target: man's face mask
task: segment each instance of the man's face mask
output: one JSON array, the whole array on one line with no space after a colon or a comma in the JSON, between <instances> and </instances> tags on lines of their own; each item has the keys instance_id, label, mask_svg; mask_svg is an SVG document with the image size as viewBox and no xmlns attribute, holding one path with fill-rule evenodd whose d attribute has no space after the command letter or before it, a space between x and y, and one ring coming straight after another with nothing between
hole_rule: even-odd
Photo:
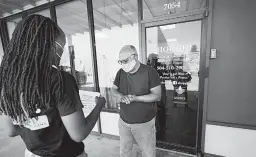
<instances>
[{"instance_id":1,"label":"man's face mask","mask_svg":"<svg viewBox=\"0 0 256 157\"><path fill-rule=\"evenodd\" d=\"M134 59L132 60L126 64L124 64L122 65L122 69L126 72L130 72L135 66L136 65L136 61Z\"/></svg>"},{"instance_id":2,"label":"man's face mask","mask_svg":"<svg viewBox=\"0 0 256 157\"><path fill-rule=\"evenodd\" d=\"M118 63L122 65L122 69L126 72L129 72L135 67L136 63L135 59L130 57L129 58L123 61L121 61Z\"/></svg>"}]
</instances>

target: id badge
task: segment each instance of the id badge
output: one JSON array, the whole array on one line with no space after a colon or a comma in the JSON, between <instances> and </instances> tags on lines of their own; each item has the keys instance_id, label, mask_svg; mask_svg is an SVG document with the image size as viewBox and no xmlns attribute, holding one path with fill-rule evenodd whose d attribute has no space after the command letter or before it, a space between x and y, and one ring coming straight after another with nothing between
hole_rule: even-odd
<instances>
[{"instance_id":1,"label":"id badge","mask_svg":"<svg viewBox=\"0 0 256 157\"><path fill-rule=\"evenodd\" d=\"M29 129L33 131L38 130L49 127L49 123L48 118L46 115L41 115L43 116L38 116L36 120L36 118L31 118L27 120L27 121L22 124L20 124L24 126L24 127ZM21 125L15 122L12 123L15 125Z\"/></svg>"}]
</instances>

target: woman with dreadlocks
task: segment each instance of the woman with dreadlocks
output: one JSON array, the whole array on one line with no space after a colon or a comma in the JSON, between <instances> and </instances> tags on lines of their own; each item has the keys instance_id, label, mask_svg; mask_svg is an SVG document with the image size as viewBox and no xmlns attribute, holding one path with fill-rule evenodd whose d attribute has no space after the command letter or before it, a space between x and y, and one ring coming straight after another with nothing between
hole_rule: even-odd
<instances>
[{"instance_id":1,"label":"woman with dreadlocks","mask_svg":"<svg viewBox=\"0 0 256 157\"><path fill-rule=\"evenodd\" d=\"M20 135L27 147L25 156L30 157L85 157L83 140L87 137L93 128L102 109L105 104L105 99L101 97L96 97L96 106L87 118L85 118L82 110L83 106L79 96L79 91L75 80L73 76L66 72L58 70L58 67L65 43L65 35L61 29L51 19L38 15L30 15L19 23L14 31L13 36L4 54L0 69L0 90L1 94L0 103L0 110L4 116L6 132L12 137Z\"/></svg>"}]
</instances>

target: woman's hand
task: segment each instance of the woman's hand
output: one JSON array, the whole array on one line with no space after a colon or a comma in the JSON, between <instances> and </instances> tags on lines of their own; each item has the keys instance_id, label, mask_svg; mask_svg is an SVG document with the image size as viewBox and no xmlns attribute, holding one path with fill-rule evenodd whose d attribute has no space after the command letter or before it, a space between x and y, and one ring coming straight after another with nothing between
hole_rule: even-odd
<instances>
[{"instance_id":1,"label":"woman's hand","mask_svg":"<svg viewBox=\"0 0 256 157\"><path fill-rule=\"evenodd\" d=\"M103 97L95 97L96 106L97 105L99 105L103 108L105 106L106 102L105 98Z\"/></svg>"}]
</instances>

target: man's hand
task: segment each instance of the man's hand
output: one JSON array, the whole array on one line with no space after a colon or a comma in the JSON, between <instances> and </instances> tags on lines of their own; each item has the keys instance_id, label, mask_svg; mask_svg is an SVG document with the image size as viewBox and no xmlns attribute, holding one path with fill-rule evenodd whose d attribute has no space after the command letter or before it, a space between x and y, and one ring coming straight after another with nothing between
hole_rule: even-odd
<instances>
[{"instance_id":1,"label":"man's hand","mask_svg":"<svg viewBox=\"0 0 256 157\"><path fill-rule=\"evenodd\" d=\"M130 101L130 102L134 102L138 100L137 99L136 95L128 95L128 97Z\"/></svg>"},{"instance_id":2,"label":"man's hand","mask_svg":"<svg viewBox=\"0 0 256 157\"><path fill-rule=\"evenodd\" d=\"M120 100L120 102L127 104L130 104L131 102L128 96L123 96Z\"/></svg>"},{"instance_id":3,"label":"man's hand","mask_svg":"<svg viewBox=\"0 0 256 157\"><path fill-rule=\"evenodd\" d=\"M102 107L102 109L105 105L106 101L104 97L95 97L96 106L97 105L103 106Z\"/></svg>"},{"instance_id":4,"label":"man's hand","mask_svg":"<svg viewBox=\"0 0 256 157\"><path fill-rule=\"evenodd\" d=\"M134 95L125 95L127 96L123 96L120 100L122 103L129 104L137 100L135 99L138 98Z\"/></svg>"}]
</instances>

